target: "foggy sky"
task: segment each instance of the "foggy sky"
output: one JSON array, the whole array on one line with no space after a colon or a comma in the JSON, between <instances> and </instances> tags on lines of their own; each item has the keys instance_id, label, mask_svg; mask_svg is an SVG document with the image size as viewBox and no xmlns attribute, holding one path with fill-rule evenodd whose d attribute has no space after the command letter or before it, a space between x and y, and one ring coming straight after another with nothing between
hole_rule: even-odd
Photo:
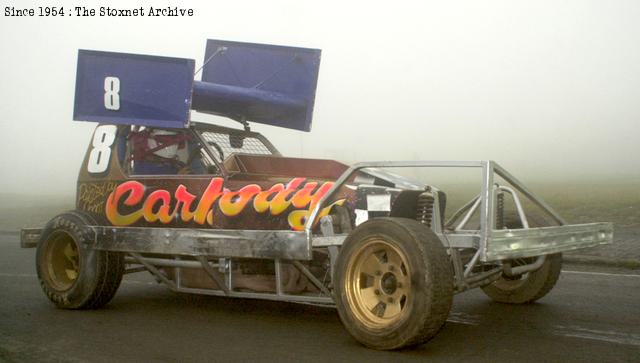
<instances>
[{"instance_id":1,"label":"foggy sky","mask_svg":"<svg viewBox=\"0 0 640 363\"><path fill-rule=\"evenodd\" d=\"M399 2L340 2L340 6L320 2L286 1L240 2L174 1L153 2L158 6L194 7L194 18L10 18L0 17L0 161L2 168L1 191L12 193L73 193L79 168L95 124L72 121L76 60L78 48L192 58L200 68L207 38L319 48L323 51L311 134L255 124L252 128L265 134L285 155L330 158L347 162L381 160L496 160L523 181L590 180L595 179L640 180L640 1L508 1L416 2L410 5ZM38 3L1 0L3 15L5 6L35 7ZM140 6L143 2L109 1L110 6L128 8ZM97 7L108 3L90 2L58 2L66 7L85 4ZM193 112L193 120L211 120L215 118Z\"/></svg>"}]
</instances>

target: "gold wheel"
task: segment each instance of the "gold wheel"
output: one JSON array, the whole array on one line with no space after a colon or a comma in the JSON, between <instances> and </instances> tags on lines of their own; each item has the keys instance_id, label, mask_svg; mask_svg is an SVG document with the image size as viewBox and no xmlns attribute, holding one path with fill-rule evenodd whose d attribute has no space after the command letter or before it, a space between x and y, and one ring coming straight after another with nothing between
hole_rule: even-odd
<instances>
[{"instance_id":1,"label":"gold wheel","mask_svg":"<svg viewBox=\"0 0 640 363\"><path fill-rule=\"evenodd\" d=\"M116 292L122 278L124 267L124 259L121 253L100 250L92 248L96 237L93 230L87 226L100 224L91 216L81 211L71 211L57 216L49 221L43 231L36 252L36 270L40 284L46 296L58 307L69 309L89 309L98 308L109 302Z\"/></svg>"},{"instance_id":2,"label":"gold wheel","mask_svg":"<svg viewBox=\"0 0 640 363\"><path fill-rule=\"evenodd\" d=\"M411 272L404 253L396 246L380 238L375 237L368 240L354 253L354 257L347 266L345 283L347 299L351 309L362 324L370 328L383 328L401 321L407 316L410 304L411 294Z\"/></svg>"},{"instance_id":3,"label":"gold wheel","mask_svg":"<svg viewBox=\"0 0 640 363\"><path fill-rule=\"evenodd\" d=\"M71 289L77 280L80 270L80 265L78 253L78 247L73 237L67 233L58 231L47 244L45 255L47 279L51 284L53 288L59 291L65 291Z\"/></svg>"},{"instance_id":4,"label":"gold wheel","mask_svg":"<svg viewBox=\"0 0 640 363\"><path fill-rule=\"evenodd\" d=\"M434 336L445 322L452 303L453 289L452 271L446 251L437 236L426 226L414 220L403 218L381 218L372 219L356 227L345 240L336 260L333 279L335 288L336 307L345 327L353 337L366 346L376 349L389 350L422 343Z\"/></svg>"}]
</instances>

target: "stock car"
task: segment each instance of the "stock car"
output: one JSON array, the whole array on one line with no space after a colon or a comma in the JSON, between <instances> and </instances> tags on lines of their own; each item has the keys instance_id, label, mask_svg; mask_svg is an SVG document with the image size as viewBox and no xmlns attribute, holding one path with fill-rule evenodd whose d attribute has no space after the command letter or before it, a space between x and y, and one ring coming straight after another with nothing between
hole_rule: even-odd
<instances>
[{"instance_id":1,"label":"stock car","mask_svg":"<svg viewBox=\"0 0 640 363\"><path fill-rule=\"evenodd\" d=\"M60 309L90 309L102 307L113 298L125 273L147 272L176 292L335 306L348 333L369 348L386 350L421 344L435 335L447 320L453 295L479 286L494 301L521 305L540 299L554 287L561 270L562 252L611 242L613 231L611 223L568 225L550 206L494 161L444 161L364 162L349 166L338 161L284 157L262 134L251 131L248 121L308 131L315 93L319 50L208 40L203 81L193 81L193 60L91 51L79 51L74 120L98 122L78 175L76 209L54 217L42 228L22 229L22 247L37 247L36 270L45 295ZM446 218L447 193L434 184L412 181L389 171L394 168L465 168L479 171L479 194ZM244 128L230 128L191 120L190 109L226 116L240 122Z\"/></svg>"}]
</instances>

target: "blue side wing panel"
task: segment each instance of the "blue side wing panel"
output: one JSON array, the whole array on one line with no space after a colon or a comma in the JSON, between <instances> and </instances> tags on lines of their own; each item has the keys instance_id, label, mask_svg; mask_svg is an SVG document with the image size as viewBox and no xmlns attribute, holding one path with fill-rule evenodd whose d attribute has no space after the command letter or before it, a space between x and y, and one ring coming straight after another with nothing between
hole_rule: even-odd
<instances>
[{"instance_id":1,"label":"blue side wing panel","mask_svg":"<svg viewBox=\"0 0 640 363\"><path fill-rule=\"evenodd\" d=\"M79 121L89 121L118 124L143 125L147 126L181 128L188 125L195 63L193 59L175 58L84 50L79 50L78 58L74 110L73 119Z\"/></svg>"}]
</instances>

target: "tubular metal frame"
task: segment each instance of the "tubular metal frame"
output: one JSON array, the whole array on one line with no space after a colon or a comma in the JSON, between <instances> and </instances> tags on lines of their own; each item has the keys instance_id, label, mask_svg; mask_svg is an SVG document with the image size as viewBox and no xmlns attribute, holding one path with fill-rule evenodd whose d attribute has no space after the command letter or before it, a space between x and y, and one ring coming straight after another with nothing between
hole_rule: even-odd
<instances>
[{"instance_id":1,"label":"tubular metal frame","mask_svg":"<svg viewBox=\"0 0 640 363\"><path fill-rule=\"evenodd\" d=\"M333 306L333 298L331 293L304 265L297 261L290 261L300 272L306 276L313 285L317 287L320 292L317 296L288 294L283 291L281 275L281 259L274 259L274 270L276 289L275 293L244 292L235 290L233 284L232 259L221 258L218 263L211 264L204 256L197 256L197 261L184 261L178 256L171 258L158 258L144 257L137 253L129 253L125 260L128 265L141 265L149 272L173 291L180 292L239 298L261 299L302 303L324 306ZM202 268L216 285L218 289L195 288L182 286L182 268ZM175 282L166 276L158 267L175 267L176 275ZM223 278L213 269L218 268Z\"/></svg>"},{"instance_id":2,"label":"tubular metal frame","mask_svg":"<svg viewBox=\"0 0 640 363\"><path fill-rule=\"evenodd\" d=\"M564 219L545 202L528 189L517 179L494 161L488 161L395 161L358 163L352 166L340 176L329 191L323 196L312 211L305 225L305 232L307 240L307 250L311 251L312 247L341 243L345 236L318 237L313 235L312 230L316 219L322 209L333 196L357 171L368 168L481 168L481 194L461 209L468 209L456 212L453 218L457 218L463 213L467 212L461 224L452 232L438 230L440 223L432 223L434 231L447 247L476 248L477 252L463 274L468 277L476 262L487 262L504 260L509 258L537 256L543 254L559 252L602 244L611 243L614 227L609 223L595 223L579 225L567 225ZM525 228L518 231L518 238L508 232L495 230L496 202L496 190L508 192L512 195L519 215ZM521 203L515 191L519 192L535 204L558 224L558 226L537 228L528 228L527 218ZM477 208L480 208L480 228L475 232L462 229ZM495 175L499 176L513 187L494 186ZM534 247L529 251L523 252L518 250L525 246L517 244L524 240ZM500 241L499 251L495 251L492 243L494 239ZM550 236L559 239L551 244ZM455 220L447 222L447 225L454 224ZM432 215L438 216L439 212ZM439 204L435 203L435 209Z\"/></svg>"},{"instance_id":3,"label":"tubular metal frame","mask_svg":"<svg viewBox=\"0 0 640 363\"><path fill-rule=\"evenodd\" d=\"M480 168L482 177L480 194L464 206L444 225L440 219L438 193L434 193L432 230L439 238L451 256L455 274L456 292L490 283L504 274L522 274L537 269L544 261L545 255L608 243L612 240L613 228L611 223L597 223L569 225L548 205L505 170L493 161L401 161L397 162L367 162L353 165L338 178L332 187L317 203L307 219L304 231L265 230L261 231L95 226L86 226L95 236L93 249L124 252L132 257L126 261L142 266L174 291L221 296L275 300L324 305L333 305L333 299L327 286L316 278L299 260L312 260L313 248L328 248L331 271L339 254L338 248L345 240L346 234L313 235L313 228L320 212L357 171L368 168L426 168ZM236 292L233 285L233 258L252 258L274 260L276 287L274 293ZM285 294L282 287L281 264L283 260L293 264L320 292L317 296ZM524 228L495 230L496 193L511 193ZM559 225L549 227L529 228L526 214L516 191L520 193L535 204ZM182 268L203 268L220 289L185 288L181 284ZM34 247L42 230L24 229L21 236L21 244L25 247ZM480 209L480 228L476 230L464 230L469 218ZM508 261L512 259L539 256L532 264L512 268ZM176 267L176 282L172 281L157 267ZM472 249L476 251L468 263L463 262L458 249ZM493 183L497 174L513 187L497 186ZM488 271L474 272L475 267L485 262L492 268ZM167 255L167 258L152 258L141 255L146 253ZM209 262L211 258L218 258L218 263ZM322 230L332 231L331 225ZM131 268L130 273L141 269ZM215 269L224 274L222 278Z\"/></svg>"}]
</instances>

